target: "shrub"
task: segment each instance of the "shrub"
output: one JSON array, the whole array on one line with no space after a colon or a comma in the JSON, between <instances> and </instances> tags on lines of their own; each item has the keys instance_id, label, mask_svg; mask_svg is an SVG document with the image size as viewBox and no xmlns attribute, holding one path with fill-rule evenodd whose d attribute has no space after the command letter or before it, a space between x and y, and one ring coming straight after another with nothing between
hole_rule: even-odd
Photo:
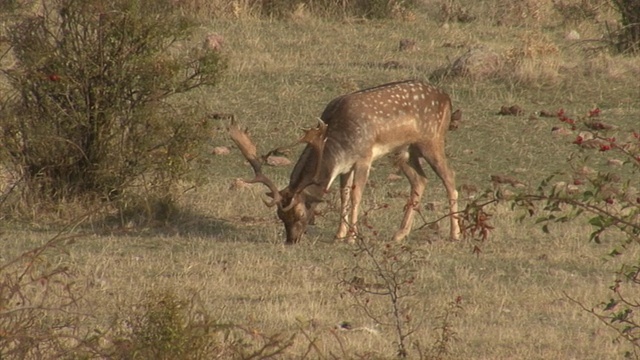
<instances>
[{"instance_id":1,"label":"shrub","mask_svg":"<svg viewBox=\"0 0 640 360\"><path fill-rule=\"evenodd\" d=\"M96 319L80 310L87 303L81 296L83 290L77 285L79 278L66 266L53 265L51 260L77 236L59 234L40 246L32 249L0 265L0 359L153 359L257 359L270 358L283 352L292 345L294 336L268 335L236 325L217 322L209 313L201 308L195 296L189 298L179 297L169 290L149 292L139 303L132 306L122 306L119 312L112 314L114 320L111 326L86 326Z\"/></svg>"},{"instance_id":2,"label":"shrub","mask_svg":"<svg viewBox=\"0 0 640 360\"><path fill-rule=\"evenodd\" d=\"M219 52L202 46L185 50L186 40L195 25L174 12L170 1L128 1L122 0L100 1L55 0L44 4L41 14L25 16L9 29L8 36L16 66L2 71L12 91L3 96L0 120L1 142L0 160L25 184L25 194L34 194L33 200L61 201L65 199L88 195L106 200L117 200L125 207L136 196L159 199L165 203L170 203L175 194L175 186L190 172L192 161L209 134L206 121L197 121L170 102L174 96L202 86L215 84L226 65Z\"/></svg>"},{"instance_id":3,"label":"shrub","mask_svg":"<svg viewBox=\"0 0 640 360\"><path fill-rule=\"evenodd\" d=\"M553 3L553 7L560 15L565 23L578 23L582 21L592 21L597 17L599 9L602 5L600 0L581 0L576 2L554 1Z\"/></svg>"},{"instance_id":4,"label":"shrub","mask_svg":"<svg viewBox=\"0 0 640 360\"><path fill-rule=\"evenodd\" d=\"M640 52L640 3L636 0L612 0L614 7L620 14L622 27L620 30L616 44L619 51L636 53Z\"/></svg>"},{"instance_id":5,"label":"shrub","mask_svg":"<svg viewBox=\"0 0 640 360\"><path fill-rule=\"evenodd\" d=\"M458 339L454 327L455 319L462 314L462 297L458 296L441 310L432 345L421 343L417 332L425 326L423 296L417 289L418 270L424 261L424 253L405 244L396 242L383 242L378 239L372 239L360 233L355 238L353 246L353 264L344 269L339 275L340 283L349 297L353 300L353 304L378 326L386 328L393 334L396 353L393 357L437 360L453 358L453 343ZM383 204L365 212L361 224L370 231L373 238L378 237L378 231L367 221L372 210L386 209L387 205ZM348 329L351 325L343 323L340 327Z\"/></svg>"},{"instance_id":6,"label":"shrub","mask_svg":"<svg viewBox=\"0 0 640 360\"><path fill-rule=\"evenodd\" d=\"M618 130L616 126L602 121L600 108L594 108L582 117L570 116L562 110L558 111L559 126L575 133L574 144L576 151L568 155L567 164L568 172L558 179L560 175L550 176L539 184L536 190L525 190L515 193L500 189L494 194L488 193L474 200L461 215L464 221L463 231L469 235L484 240L491 227L486 220L491 216L482 209L493 202L507 202L516 210L523 210L522 220L533 216L544 232L550 232L554 223L581 223L593 229L589 240L598 243L609 243L612 247L608 255L614 259L640 246L640 132ZM611 298L592 307L577 303L586 311L592 314L619 335L619 339L627 342L633 349L624 356L638 358L640 351L640 321L632 315L640 310L637 296L640 284L640 259L631 259L627 255L610 288ZM607 155L608 169L601 165L603 153Z\"/></svg>"},{"instance_id":7,"label":"shrub","mask_svg":"<svg viewBox=\"0 0 640 360\"><path fill-rule=\"evenodd\" d=\"M189 298L179 297L170 290L148 292L140 303L129 310L116 314L116 325L102 337L104 345L94 354L99 358L116 359L174 359L178 360L215 359L265 359L280 354L293 344L293 336L264 335L255 330L249 330L237 325L220 323L214 320L209 313L201 308L195 296Z\"/></svg>"},{"instance_id":8,"label":"shrub","mask_svg":"<svg viewBox=\"0 0 640 360\"><path fill-rule=\"evenodd\" d=\"M78 306L81 301L81 290L77 285L69 267L52 264L51 258L59 255L58 249L72 238L68 236L58 235L43 245L32 249L0 265L0 359L57 359L80 348L78 339L82 337L79 327L84 317L77 313Z\"/></svg>"},{"instance_id":9,"label":"shrub","mask_svg":"<svg viewBox=\"0 0 640 360\"><path fill-rule=\"evenodd\" d=\"M415 279L415 263L420 254L404 245L386 243L384 247L375 247L362 238L357 237L354 255L357 263L343 275L341 281L345 286L358 308L362 309L366 315L379 325L393 329L397 350L397 355L402 358L409 357L409 338L417 329L420 324L420 320L412 319L412 311L417 305L416 294L413 286ZM379 304L376 300L380 300Z\"/></svg>"},{"instance_id":10,"label":"shrub","mask_svg":"<svg viewBox=\"0 0 640 360\"><path fill-rule=\"evenodd\" d=\"M349 0L345 1L327 0L314 1L308 0L301 1L295 0L268 0L260 2L261 13L265 16L281 18L294 12L301 6L313 14L326 17L361 17L371 19L377 19L392 18L398 16L416 6L417 0L372 0L368 1L358 0Z\"/></svg>"}]
</instances>

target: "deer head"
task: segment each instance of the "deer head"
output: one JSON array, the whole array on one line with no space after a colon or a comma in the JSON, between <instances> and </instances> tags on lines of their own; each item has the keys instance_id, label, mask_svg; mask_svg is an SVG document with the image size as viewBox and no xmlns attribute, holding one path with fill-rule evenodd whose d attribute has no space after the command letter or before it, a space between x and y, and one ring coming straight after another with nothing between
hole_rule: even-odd
<instances>
[{"instance_id":1,"label":"deer head","mask_svg":"<svg viewBox=\"0 0 640 360\"><path fill-rule=\"evenodd\" d=\"M262 173L262 165L265 159L273 153L284 148L280 148L271 151L264 156L258 157L256 146L251 139L247 129L241 129L233 119L228 130L230 136L253 169L255 177L247 182L252 183L262 183L271 191L266 194L273 199L265 204L270 207L277 206L277 215L284 225L286 234L286 243L290 244L297 243L306 231L307 225L313 220L315 207L322 199L304 191L310 186L316 185L326 138L325 138L327 126L321 120L317 128L306 130L303 136L290 147L304 142L308 145L305 152L311 152L313 158L317 159L316 168L313 177L306 177L304 181L298 183L293 186L291 184L282 190L278 190L273 181Z\"/></svg>"}]
</instances>

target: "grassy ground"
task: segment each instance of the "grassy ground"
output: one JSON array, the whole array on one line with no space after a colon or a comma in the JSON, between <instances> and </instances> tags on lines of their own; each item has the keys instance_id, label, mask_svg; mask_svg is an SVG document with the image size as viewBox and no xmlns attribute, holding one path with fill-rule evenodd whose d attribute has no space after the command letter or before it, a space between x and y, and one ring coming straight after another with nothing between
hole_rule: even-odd
<instances>
[{"instance_id":1,"label":"grassy ground","mask_svg":"<svg viewBox=\"0 0 640 360\"><path fill-rule=\"evenodd\" d=\"M238 20L211 20L202 27L202 34L214 32L225 37L225 49L231 62L227 76L218 88L191 95L186 101L212 112L232 113L250 129L262 152L295 140L300 128L313 126L326 103L338 95L369 86L409 78L425 79L473 46L484 45L503 55L514 49L531 49L537 43L553 50L535 52L514 69L506 69L489 78L444 78L437 83L452 95L454 107L464 110L460 129L449 134L447 152L457 176L458 187L491 188L490 175L511 174L533 188L547 175L565 170L573 136L552 136L551 127L560 125L555 118L529 117L534 111L563 109L577 116L599 106L604 121L618 125L620 134L636 126L640 115L639 58L613 57L590 42L571 42L563 38L574 27L586 37L598 37L604 29L593 21L568 23L553 18L540 25L530 19L517 26L495 26L496 14L468 24L442 24L433 10L417 12L415 21L326 21L302 14L288 22L274 22L245 18ZM138 301L148 290L168 288L184 296L195 293L208 311L220 320L244 324L265 333L289 333L303 329L319 339L316 344L323 354L341 357L370 353L372 358L391 358L395 352L393 329L377 325L360 311L338 285L341 272L354 266L351 246L330 242L337 223L335 192L329 195L327 210L299 246L283 246L283 230L274 213L260 202L264 190L260 186L230 190L233 180L251 173L234 148L230 156L210 156L209 183L186 194L181 204L189 213L180 224L128 234L120 229L108 235L83 230L65 255L50 260L68 265L82 288L87 308L97 323L107 322L110 315ZM415 231L406 242L425 254L418 263L414 317L424 321L412 338L427 347L435 340L447 304L460 295L464 310L450 322L457 335L448 356L455 359L600 359L621 357L625 345L613 341L615 335L569 300L569 296L589 307L607 299L608 286L623 259L606 259L614 240L596 244L588 242L589 229L575 223L556 226L546 235L531 223L516 223L516 214L503 207L493 209L495 230L480 254L472 254L473 243L441 241L447 229ZM377 163L365 196L364 210L388 202L390 208L369 213L369 220L380 233L374 241L382 242L396 230L408 188L405 181L387 181L387 176L396 170L384 158ZM2 262L50 238L54 233L14 225L0 232ZM429 220L445 212L443 187L432 175L423 204L432 203L436 212L424 212ZM299 336L282 358L299 358L307 349L309 341ZM500 106L517 104L525 109L525 116L497 116ZM222 121L211 147L231 145ZM377 331L334 331L337 324L345 321ZM282 187L291 168L266 168ZM415 39L418 48L410 53L397 51L400 39ZM606 164L606 154L596 154L593 161L596 166ZM381 64L397 60L399 67L387 70ZM636 259L640 254L631 252L625 255Z\"/></svg>"}]
</instances>

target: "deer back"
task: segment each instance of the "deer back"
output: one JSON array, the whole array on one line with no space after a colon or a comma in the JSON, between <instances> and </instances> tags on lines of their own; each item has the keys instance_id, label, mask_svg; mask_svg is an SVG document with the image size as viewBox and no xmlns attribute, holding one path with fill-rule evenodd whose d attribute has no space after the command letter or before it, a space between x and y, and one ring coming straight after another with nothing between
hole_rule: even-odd
<instances>
[{"instance_id":1,"label":"deer back","mask_svg":"<svg viewBox=\"0 0 640 360\"><path fill-rule=\"evenodd\" d=\"M396 149L414 143L443 145L445 135L449 127L451 111L451 102L448 95L435 87L422 82L410 80L388 84L356 92L333 99L322 113L321 118L327 125L325 144L322 154L322 162L318 163L320 155L309 146L303 151L291 174L289 189L296 189L300 184L309 183L302 180L318 170L318 184L327 188L338 175L349 171L355 162L361 159L368 159L372 161Z\"/></svg>"}]
</instances>

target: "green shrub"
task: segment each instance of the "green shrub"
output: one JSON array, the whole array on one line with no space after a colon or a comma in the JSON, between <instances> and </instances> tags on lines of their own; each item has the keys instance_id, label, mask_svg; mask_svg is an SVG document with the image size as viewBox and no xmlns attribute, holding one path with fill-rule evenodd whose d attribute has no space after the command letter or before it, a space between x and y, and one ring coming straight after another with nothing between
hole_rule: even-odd
<instances>
[{"instance_id":1,"label":"green shrub","mask_svg":"<svg viewBox=\"0 0 640 360\"><path fill-rule=\"evenodd\" d=\"M171 290L148 292L142 302L131 310L121 312L117 314L117 324L112 331L103 338L108 345L101 347L99 358L130 360L139 359L169 359L173 360L220 359L266 359L282 353L293 344L293 336L264 335L254 330L248 330L238 325L218 323L205 311L199 307L195 297L189 298L178 297Z\"/></svg>"},{"instance_id":2,"label":"green shrub","mask_svg":"<svg viewBox=\"0 0 640 360\"><path fill-rule=\"evenodd\" d=\"M143 303L139 306L139 310L131 314L127 322L126 331L121 328L120 336L115 341L115 352L113 358L130 359L182 359L203 358L209 346L215 346L207 341L212 327L206 316L201 316L199 320L190 318L189 303L177 297L170 292L149 293Z\"/></svg>"},{"instance_id":3,"label":"green shrub","mask_svg":"<svg viewBox=\"0 0 640 360\"><path fill-rule=\"evenodd\" d=\"M169 102L173 96L207 85L214 85L226 66L218 50L198 46L187 50L186 40L196 25L174 12L170 1L80 0L54 0L45 4L41 14L24 17L9 29L8 36L16 66L2 72L12 90L3 97L0 117L1 149L0 160L24 182L26 192L36 200L58 201L86 195L127 205L137 196L160 199L169 204L175 195L175 186L190 172L192 161L209 135L207 123L194 118Z\"/></svg>"}]
</instances>

